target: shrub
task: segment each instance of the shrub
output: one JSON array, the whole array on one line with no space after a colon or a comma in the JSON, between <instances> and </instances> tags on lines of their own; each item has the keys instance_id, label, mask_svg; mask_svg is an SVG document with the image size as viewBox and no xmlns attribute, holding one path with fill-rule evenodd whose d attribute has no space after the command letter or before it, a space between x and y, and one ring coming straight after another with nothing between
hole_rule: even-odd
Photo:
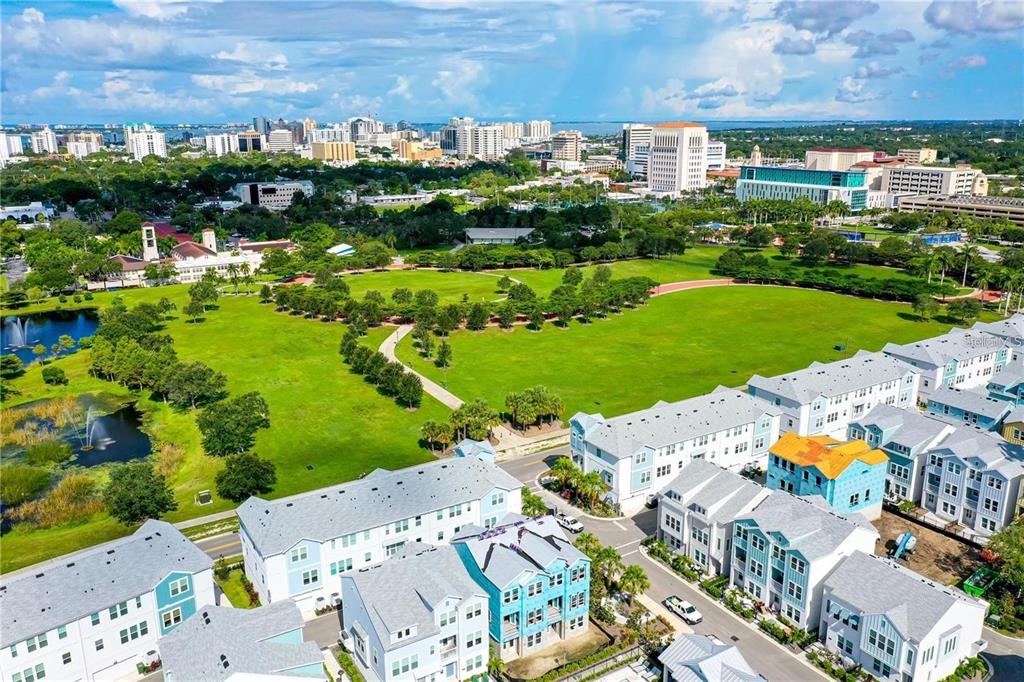
<instances>
[{"instance_id":1,"label":"shrub","mask_svg":"<svg viewBox=\"0 0 1024 682\"><path fill-rule=\"evenodd\" d=\"M700 587L709 594L719 599L723 597L725 591L725 587L729 580L728 576L720 576L715 578L711 578L701 582Z\"/></svg>"},{"instance_id":2,"label":"shrub","mask_svg":"<svg viewBox=\"0 0 1024 682\"><path fill-rule=\"evenodd\" d=\"M789 634L784 628L770 620L763 620L759 622L759 628L781 644L786 644L790 643L790 638Z\"/></svg>"},{"instance_id":3,"label":"shrub","mask_svg":"<svg viewBox=\"0 0 1024 682\"><path fill-rule=\"evenodd\" d=\"M63 369L53 366L47 366L42 369L41 375L43 382L49 385L64 385L68 383L67 377Z\"/></svg>"},{"instance_id":4,"label":"shrub","mask_svg":"<svg viewBox=\"0 0 1024 682\"><path fill-rule=\"evenodd\" d=\"M92 301L94 298L93 294L90 292L88 292L84 294L84 300L88 301Z\"/></svg>"},{"instance_id":5,"label":"shrub","mask_svg":"<svg viewBox=\"0 0 1024 682\"><path fill-rule=\"evenodd\" d=\"M0 468L0 503L6 506L13 507L29 501L43 492L50 483L51 475L47 469L23 465L12 464Z\"/></svg>"},{"instance_id":6,"label":"shrub","mask_svg":"<svg viewBox=\"0 0 1024 682\"><path fill-rule=\"evenodd\" d=\"M339 664L348 677L351 682L367 682L352 659L346 652L339 650L337 654L337 659Z\"/></svg>"},{"instance_id":7,"label":"shrub","mask_svg":"<svg viewBox=\"0 0 1024 682\"><path fill-rule=\"evenodd\" d=\"M82 299L81 295L77 294L76 293L73 297L73 301L76 303L81 303Z\"/></svg>"},{"instance_id":8,"label":"shrub","mask_svg":"<svg viewBox=\"0 0 1024 682\"><path fill-rule=\"evenodd\" d=\"M28 446L25 456L25 461L29 464L35 466L48 466L60 464L72 458L73 454L71 446L62 440L52 438L34 443Z\"/></svg>"},{"instance_id":9,"label":"shrub","mask_svg":"<svg viewBox=\"0 0 1024 682\"><path fill-rule=\"evenodd\" d=\"M62 294L58 297L59 302L62 303L66 303L67 301L67 296Z\"/></svg>"}]
</instances>

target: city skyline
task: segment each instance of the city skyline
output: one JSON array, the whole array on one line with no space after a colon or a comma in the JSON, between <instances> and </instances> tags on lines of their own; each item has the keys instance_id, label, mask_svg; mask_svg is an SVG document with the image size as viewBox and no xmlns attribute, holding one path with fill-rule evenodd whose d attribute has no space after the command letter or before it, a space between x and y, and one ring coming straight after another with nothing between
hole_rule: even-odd
<instances>
[{"instance_id":1,"label":"city skyline","mask_svg":"<svg viewBox=\"0 0 1024 682\"><path fill-rule=\"evenodd\" d=\"M233 122L259 115L336 120L367 113L391 120L439 121L456 113L494 120L546 119L600 121L692 119L701 120L795 120L1016 119L1024 115L1021 41L1024 36L1024 8L1011 2L596 2L471 3L455 0L343 3L271 3L114 0L110 2L9 2L3 17L3 123L95 122L129 120Z\"/></svg>"}]
</instances>

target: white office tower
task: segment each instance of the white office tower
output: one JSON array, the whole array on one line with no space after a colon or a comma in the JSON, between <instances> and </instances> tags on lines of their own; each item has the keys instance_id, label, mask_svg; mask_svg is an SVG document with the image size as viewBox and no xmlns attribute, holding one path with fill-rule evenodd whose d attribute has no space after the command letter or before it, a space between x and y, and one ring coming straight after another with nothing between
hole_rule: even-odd
<instances>
[{"instance_id":1,"label":"white office tower","mask_svg":"<svg viewBox=\"0 0 1024 682\"><path fill-rule=\"evenodd\" d=\"M294 150L294 143L291 130L286 129L276 129L271 131L268 137L268 141L269 151L274 152L289 152Z\"/></svg>"},{"instance_id":2,"label":"white office tower","mask_svg":"<svg viewBox=\"0 0 1024 682\"><path fill-rule=\"evenodd\" d=\"M471 129L476 126L473 117L450 117L447 125L440 130L440 142L443 153L450 156L459 156L463 158L467 158L472 147L471 136Z\"/></svg>"},{"instance_id":3,"label":"white office tower","mask_svg":"<svg viewBox=\"0 0 1024 682\"><path fill-rule=\"evenodd\" d=\"M383 122L367 117L354 117L348 120L348 124L350 128L351 140L358 143L367 141L373 135L386 132L386 128Z\"/></svg>"},{"instance_id":4,"label":"white office tower","mask_svg":"<svg viewBox=\"0 0 1024 682\"><path fill-rule=\"evenodd\" d=\"M520 122L507 122L501 124L503 136L507 139L516 139L524 137L525 133L524 124Z\"/></svg>"},{"instance_id":5,"label":"white office tower","mask_svg":"<svg viewBox=\"0 0 1024 682\"><path fill-rule=\"evenodd\" d=\"M311 144L316 143L339 142L352 142L351 127L336 124L329 128L318 128L307 131L307 142Z\"/></svg>"},{"instance_id":6,"label":"white office tower","mask_svg":"<svg viewBox=\"0 0 1024 682\"><path fill-rule=\"evenodd\" d=\"M504 149L504 137L501 125L490 125L488 126L475 126L470 129L471 149L470 154L480 160L487 161L497 160L503 157Z\"/></svg>"},{"instance_id":7,"label":"white office tower","mask_svg":"<svg viewBox=\"0 0 1024 682\"><path fill-rule=\"evenodd\" d=\"M580 161L581 157L581 148L583 137L579 131L561 131L551 137L551 146L552 158L557 160Z\"/></svg>"},{"instance_id":8,"label":"white office tower","mask_svg":"<svg viewBox=\"0 0 1024 682\"><path fill-rule=\"evenodd\" d=\"M223 134L214 134L205 136L205 145L206 151L215 156L219 157L231 153L239 151L238 135L225 133Z\"/></svg>"},{"instance_id":9,"label":"white office tower","mask_svg":"<svg viewBox=\"0 0 1024 682\"><path fill-rule=\"evenodd\" d=\"M104 144L102 133L92 132L80 132L78 133L71 133L67 138L67 147L68 153L80 159L90 154L98 152L103 148Z\"/></svg>"},{"instance_id":10,"label":"white office tower","mask_svg":"<svg viewBox=\"0 0 1024 682\"><path fill-rule=\"evenodd\" d=\"M726 156L727 146L724 141L714 140L709 140L708 144L707 159L707 170L723 170L726 165Z\"/></svg>"},{"instance_id":11,"label":"white office tower","mask_svg":"<svg viewBox=\"0 0 1024 682\"><path fill-rule=\"evenodd\" d=\"M706 187L706 177L708 136L707 129L701 124L689 122L671 122L654 125L652 134L647 179L648 187L651 191L664 194L677 194L681 192L698 191Z\"/></svg>"},{"instance_id":12,"label":"white office tower","mask_svg":"<svg viewBox=\"0 0 1024 682\"><path fill-rule=\"evenodd\" d=\"M10 156L18 156L24 153L23 145L21 136L16 134L0 134L0 154L6 154Z\"/></svg>"},{"instance_id":13,"label":"white office tower","mask_svg":"<svg viewBox=\"0 0 1024 682\"><path fill-rule=\"evenodd\" d=\"M147 156L167 157L166 138L165 134L157 131L148 124L140 127L134 126L125 126L126 146L135 160L141 160Z\"/></svg>"},{"instance_id":14,"label":"white office tower","mask_svg":"<svg viewBox=\"0 0 1024 682\"><path fill-rule=\"evenodd\" d=\"M645 176L647 172L647 168L650 144L653 131L653 126L646 124L623 124L623 152L625 163L625 169L629 174Z\"/></svg>"},{"instance_id":15,"label":"white office tower","mask_svg":"<svg viewBox=\"0 0 1024 682\"><path fill-rule=\"evenodd\" d=\"M41 154L58 153L58 145L56 136L48 126L40 131L32 132L30 138L33 153Z\"/></svg>"},{"instance_id":16,"label":"white office tower","mask_svg":"<svg viewBox=\"0 0 1024 682\"><path fill-rule=\"evenodd\" d=\"M532 120L525 123L525 137L536 139L546 139L551 137L551 122L548 120Z\"/></svg>"}]
</instances>

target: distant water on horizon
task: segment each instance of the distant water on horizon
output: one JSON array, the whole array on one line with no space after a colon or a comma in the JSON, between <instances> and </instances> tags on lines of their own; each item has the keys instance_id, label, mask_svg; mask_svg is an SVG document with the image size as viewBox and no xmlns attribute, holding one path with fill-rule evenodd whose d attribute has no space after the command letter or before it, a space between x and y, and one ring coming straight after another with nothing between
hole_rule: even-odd
<instances>
[{"instance_id":1,"label":"distant water on horizon","mask_svg":"<svg viewBox=\"0 0 1024 682\"><path fill-rule=\"evenodd\" d=\"M710 131L737 129L786 128L813 125L826 125L843 123L840 121L774 121L722 120L720 121L700 121ZM622 131L622 126L626 123L634 123L639 121L578 122L564 121L552 122L552 131L577 130L586 135L603 136L615 134Z\"/></svg>"}]
</instances>

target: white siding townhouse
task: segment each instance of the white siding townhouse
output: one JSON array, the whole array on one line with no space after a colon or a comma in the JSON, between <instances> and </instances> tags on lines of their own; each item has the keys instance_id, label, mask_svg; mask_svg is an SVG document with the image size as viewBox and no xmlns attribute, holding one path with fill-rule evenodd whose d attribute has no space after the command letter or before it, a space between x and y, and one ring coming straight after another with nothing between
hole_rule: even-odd
<instances>
[{"instance_id":1,"label":"white siding townhouse","mask_svg":"<svg viewBox=\"0 0 1024 682\"><path fill-rule=\"evenodd\" d=\"M923 414L915 409L904 409L882 404L877 406L862 418L850 423L847 438L865 440L871 447L883 450L889 458L884 493L885 499L894 502L909 500L917 502L921 500L927 452L957 430L954 426L937 418Z\"/></svg>"},{"instance_id":2,"label":"white siding townhouse","mask_svg":"<svg viewBox=\"0 0 1024 682\"><path fill-rule=\"evenodd\" d=\"M470 577L453 547L411 543L394 556L382 563L350 572L342 577L343 619L345 630L352 638L354 659L367 680L385 682L396 680L460 680L486 674L488 661L488 593Z\"/></svg>"},{"instance_id":3,"label":"white siding townhouse","mask_svg":"<svg viewBox=\"0 0 1024 682\"><path fill-rule=\"evenodd\" d=\"M924 472L924 489L919 504L945 522L955 522L984 539L1011 523L1018 514L1022 481L1024 477L1024 446L1009 443L996 434L970 427L960 426L936 447L928 451L928 459Z\"/></svg>"},{"instance_id":4,"label":"white siding townhouse","mask_svg":"<svg viewBox=\"0 0 1024 682\"><path fill-rule=\"evenodd\" d=\"M392 471L379 469L358 480L272 501L252 497L238 508L244 568L264 604L292 598L305 613L341 600L341 573L375 564L396 553L407 543L447 544L459 529L466 525L491 526L508 513L522 511L521 482L499 468L477 458L453 458Z\"/></svg>"},{"instance_id":5,"label":"white siding townhouse","mask_svg":"<svg viewBox=\"0 0 1024 682\"><path fill-rule=\"evenodd\" d=\"M770 378L755 375L748 380L748 392L782 410L781 431L793 431L802 436L823 434L837 439L845 437L850 422L864 416L879 404L907 407L915 406L918 398L919 371L901 361L882 354L860 351L851 358L824 364L816 362L804 369Z\"/></svg>"},{"instance_id":6,"label":"white siding townhouse","mask_svg":"<svg viewBox=\"0 0 1024 682\"><path fill-rule=\"evenodd\" d=\"M884 346L882 352L890 356L907 362L921 372L920 398L923 403L936 389L945 386L966 389L984 387L995 372L1009 361L1010 349L1003 339L981 331L954 329L946 334L917 342L903 345L889 343Z\"/></svg>"},{"instance_id":7,"label":"white siding townhouse","mask_svg":"<svg viewBox=\"0 0 1024 682\"><path fill-rule=\"evenodd\" d=\"M820 638L830 650L852 660L877 678L897 682L936 682L950 675L963 659L977 655L985 646L981 632L988 605L953 588L939 585L892 561L860 552L854 552L825 580L818 633Z\"/></svg>"},{"instance_id":8,"label":"white siding townhouse","mask_svg":"<svg viewBox=\"0 0 1024 682\"><path fill-rule=\"evenodd\" d=\"M879 534L860 514L843 517L820 506L815 501L821 498L802 498L780 491L774 492L750 512L739 516L734 523L733 553L730 584L742 590L803 629L817 629L824 581L840 561L856 551L872 553Z\"/></svg>"},{"instance_id":9,"label":"white siding townhouse","mask_svg":"<svg viewBox=\"0 0 1024 682\"><path fill-rule=\"evenodd\" d=\"M734 644L726 644L709 636L694 634L683 634L675 640L657 656L663 667L662 682L764 682L765 678L757 673L745 659Z\"/></svg>"},{"instance_id":10,"label":"white siding townhouse","mask_svg":"<svg viewBox=\"0 0 1024 682\"><path fill-rule=\"evenodd\" d=\"M740 475L703 460L694 460L681 469L677 477L664 489L659 499L657 535L672 551L682 553L690 557L706 572L714 575L729 574L732 554L733 523L736 517L752 510L771 493L768 489Z\"/></svg>"},{"instance_id":11,"label":"white siding townhouse","mask_svg":"<svg viewBox=\"0 0 1024 682\"><path fill-rule=\"evenodd\" d=\"M54 680L112 680L137 674L137 663L149 663L157 659L157 640L194 614L198 605L215 603L212 560L169 523L150 519L130 536L30 568L0 580L0 678L5 682L33 682L44 678Z\"/></svg>"},{"instance_id":12,"label":"white siding townhouse","mask_svg":"<svg viewBox=\"0 0 1024 682\"><path fill-rule=\"evenodd\" d=\"M570 447L573 459L585 472L598 471L609 488L608 500L628 514L638 510L647 499L657 494L692 460L705 459L724 468L738 471L751 464L764 464L767 460L767 450L778 437L780 417L777 409L740 391L720 386L708 394L672 403L661 401L650 408L608 419L599 414L578 413L570 420Z\"/></svg>"},{"instance_id":13,"label":"white siding townhouse","mask_svg":"<svg viewBox=\"0 0 1024 682\"><path fill-rule=\"evenodd\" d=\"M979 322L972 326L972 331L983 332L1001 338L1010 349L1010 362L1019 366L1024 366L1024 313L1018 313L1008 318L995 322L987 323Z\"/></svg>"}]
</instances>

